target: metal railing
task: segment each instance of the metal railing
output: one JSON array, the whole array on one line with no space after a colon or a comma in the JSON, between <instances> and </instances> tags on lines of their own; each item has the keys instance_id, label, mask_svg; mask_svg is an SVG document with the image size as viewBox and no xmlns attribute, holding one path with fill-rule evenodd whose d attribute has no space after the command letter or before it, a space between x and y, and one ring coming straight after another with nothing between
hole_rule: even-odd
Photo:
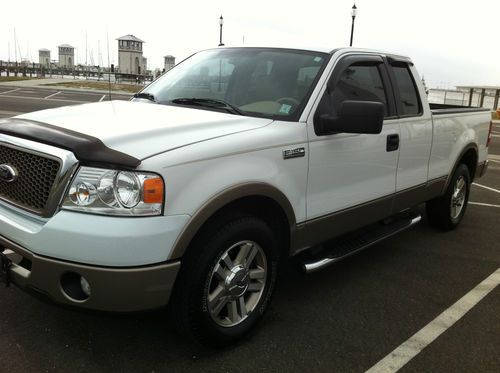
<instances>
[{"instance_id":1,"label":"metal railing","mask_svg":"<svg viewBox=\"0 0 500 373\"><path fill-rule=\"evenodd\" d=\"M500 100L500 89L472 88L468 90L459 90L437 89L429 89L428 96L428 101L432 103L454 105L478 107L488 108L494 111L499 108Z\"/></svg>"}]
</instances>

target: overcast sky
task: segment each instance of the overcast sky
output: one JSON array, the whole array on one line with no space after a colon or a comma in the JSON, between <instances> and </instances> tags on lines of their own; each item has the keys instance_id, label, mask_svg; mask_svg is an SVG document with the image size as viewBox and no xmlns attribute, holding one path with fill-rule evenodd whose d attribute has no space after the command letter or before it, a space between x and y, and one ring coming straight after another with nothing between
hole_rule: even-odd
<instances>
[{"instance_id":1,"label":"overcast sky","mask_svg":"<svg viewBox=\"0 0 500 373\"><path fill-rule=\"evenodd\" d=\"M223 41L227 45L260 45L313 47L318 46L332 48L348 46L350 33L352 0L317 0L277 1L270 0L176 1L84 0L79 2L63 0L24 0L20 3L8 2L1 7L3 16L0 25L0 59L8 60L10 46L10 59L14 61L14 27L17 35L18 55L38 62L38 48L51 49L51 59L57 59L57 45L65 43L75 46L78 62L85 63L85 33L88 40L88 63L93 58L95 64L107 65L107 33L109 37L111 63L117 63L117 37L132 33L145 41L144 56L148 58L148 68L163 67L163 56L169 54L176 56L178 62L197 50L216 47L219 41L219 16L224 15ZM500 0L357 0L358 14L355 25L354 46L391 51L411 56L430 87L449 87L469 84L500 85ZM99 40L101 55L99 60Z\"/></svg>"}]
</instances>

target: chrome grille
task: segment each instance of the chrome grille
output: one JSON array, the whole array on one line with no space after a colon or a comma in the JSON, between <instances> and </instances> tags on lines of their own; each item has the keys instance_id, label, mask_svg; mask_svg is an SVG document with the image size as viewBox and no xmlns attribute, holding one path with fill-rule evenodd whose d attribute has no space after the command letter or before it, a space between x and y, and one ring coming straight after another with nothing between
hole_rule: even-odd
<instances>
[{"instance_id":1,"label":"chrome grille","mask_svg":"<svg viewBox=\"0 0 500 373\"><path fill-rule=\"evenodd\" d=\"M8 164L17 170L18 176L16 180L9 182L0 179L0 198L16 205L34 212L40 214L45 210L49 201L49 197L57 177L61 165L58 160L29 152L16 149L4 145L0 145L0 164Z\"/></svg>"}]
</instances>

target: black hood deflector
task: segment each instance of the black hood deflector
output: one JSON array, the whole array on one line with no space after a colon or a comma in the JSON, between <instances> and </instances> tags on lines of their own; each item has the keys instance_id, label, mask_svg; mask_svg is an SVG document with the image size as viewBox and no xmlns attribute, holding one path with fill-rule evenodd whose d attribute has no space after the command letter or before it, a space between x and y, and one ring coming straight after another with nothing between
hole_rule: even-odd
<instances>
[{"instance_id":1,"label":"black hood deflector","mask_svg":"<svg viewBox=\"0 0 500 373\"><path fill-rule=\"evenodd\" d=\"M11 119L0 121L0 133L50 145L71 151L81 163L93 166L108 166L114 168L120 168L133 169L140 165L141 161L136 158L118 151L108 148L100 139L74 131L44 123L30 120L11 118Z\"/></svg>"}]
</instances>

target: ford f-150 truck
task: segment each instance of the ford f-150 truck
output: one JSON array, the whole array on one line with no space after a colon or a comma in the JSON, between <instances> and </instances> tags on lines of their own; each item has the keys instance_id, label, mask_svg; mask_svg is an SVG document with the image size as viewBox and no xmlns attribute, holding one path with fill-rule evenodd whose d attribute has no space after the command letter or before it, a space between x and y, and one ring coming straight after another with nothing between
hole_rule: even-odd
<instances>
[{"instance_id":1,"label":"ford f-150 truck","mask_svg":"<svg viewBox=\"0 0 500 373\"><path fill-rule=\"evenodd\" d=\"M0 281L43 294L58 303L96 310L126 312L160 308L168 304L177 326L204 344L227 344L245 335L261 318L269 303L282 260L295 256L307 272L317 270L346 257L420 221L417 206L425 202L429 223L441 229L455 229L464 215L472 181L486 171L491 122L488 110L440 105L429 106L423 86L409 57L363 49L314 50L246 47L212 49L193 54L128 101L110 101L39 111L0 121Z\"/></svg>"}]
</instances>

